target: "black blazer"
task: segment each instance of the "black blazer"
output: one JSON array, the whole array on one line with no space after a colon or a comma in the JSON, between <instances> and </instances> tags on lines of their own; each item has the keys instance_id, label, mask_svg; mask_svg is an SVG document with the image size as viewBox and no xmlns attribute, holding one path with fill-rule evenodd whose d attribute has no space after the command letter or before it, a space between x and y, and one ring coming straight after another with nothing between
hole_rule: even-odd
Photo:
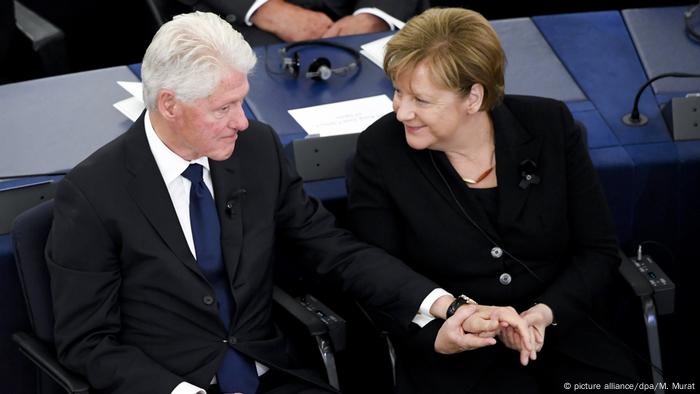
<instances>
[{"instance_id":1,"label":"black blazer","mask_svg":"<svg viewBox=\"0 0 700 394\"><path fill-rule=\"evenodd\" d=\"M548 99L519 96L508 96L491 113L495 131L498 210L493 221L482 209L472 190L467 188L442 152L412 149L406 143L403 127L392 112L368 128L359 138L349 190L349 213L358 237L388 251L454 294L465 294L483 304L510 305L521 311L540 301L552 307L558 326L548 328L544 351L555 347L587 363L613 368L622 362L613 358L621 353L618 344L602 335L590 319L606 300L604 294L610 287L619 261L613 227L583 136L563 103ZM404 350L403 364L416 379L426 381L425 391L448 392L452 389L469 387L469 380L488 369L494 349L480 349L453 357L435 355L432 346L440 323L436 321L419 330L397 333ZM522 184L524 170L541 178L539 184ZM507 272L513 280L506 286L498 279ZM445 370L454 370L454 376L441 376Z\"/></svg>"},{"instance_id":2,"label":"black blazer","mask_svg":"<svg viewBox=\"0 0 700 394\"><path fill-rule=\"evenodd\" d=\"M230 331L226 331L211 300L214 293L189 250L164 183L148 145L142 116L129 130L74 168L58 186L53 226L46 250L54 300L56 342L61 363L87 377L92 387L113 393L168 393L183 380L207 388L228 345L266 365L282 370L323 386L323 382L307 370L300 369L286 350L284 335L272 322L273 250L277 237L284 237L300 247L302 260L328 284L353 295L363 302L384 309L401 324L408 326L423 298L436 286L382 251L356 241L348 232L335 228L333 217L314 199L304 194L302 181L284 158L277 136L269 126L254 122L239 136L233 157L221 162L210 161L216 204L220 217L223 254L236 307Z\"/></svg>"}]
</instances>

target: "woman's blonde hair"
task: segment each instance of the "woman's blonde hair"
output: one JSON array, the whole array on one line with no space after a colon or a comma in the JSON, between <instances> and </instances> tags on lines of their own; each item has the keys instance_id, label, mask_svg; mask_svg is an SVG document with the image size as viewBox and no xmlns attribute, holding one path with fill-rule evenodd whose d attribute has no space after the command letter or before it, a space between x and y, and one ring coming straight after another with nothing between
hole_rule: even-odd
<instances>
[{"instance_id":1,"label":"woman's blonde hair","mask_svg":"<svg viewBox=\"0 0 700 394\"><path fill-rule=\"evenodd\" d=\"M424 60L436 84L466 96L474 83L478 83L484 86L484 97L481 109L491 109L500 102L504 93L504 76L506 59L497 34L489 22L480 13L462 8L432 8L409 20L403 29L397 33L387 44L384 62L384 70L392 81L396 81L400 74L411 71Z\"/></svg>"}]
</instances>

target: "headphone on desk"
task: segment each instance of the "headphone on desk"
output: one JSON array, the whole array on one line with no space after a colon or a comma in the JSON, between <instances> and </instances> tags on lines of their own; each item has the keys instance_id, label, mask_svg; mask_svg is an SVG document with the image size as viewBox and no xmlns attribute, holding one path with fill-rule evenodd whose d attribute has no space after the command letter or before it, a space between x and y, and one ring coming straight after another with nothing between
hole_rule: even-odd
<instances>
[{"instance_id":1,"label":"headphone on desk","mask_svg":"<svg viewBox=\"0 0 700 394\"><path fill-rule=\"evenodd\" d=\"M301 66L301 59L300 52L304 47L315 46L320 46L334 48L344 51L352 55L353 60L345 65L337 68L333 68L329 59L325 57L318 57L310 64L306 72L303 74L305 78L322 81L330 79L332 75L345 75L350 72L358 70L361 64L359 52L353 48L332 42L324 41L310 40L292 43L280 49L281 63L281 68L296 79L299 75Z\"/></svg>"},{"instance_id":2,"label":"headphone on desk","mask_svg":"<svg viewBox=\"0 0 700 394\"><path fill-rule=\"evenodd\" d=\"M700 32L698 29L698 25L700 25L700 22L698 21L699 17L695 17L695 24L690 20L693 19L694 15L698 14L698 8L700 8L700 1L698 4L692 7L688 10L684 12L685 28L687 34L690 39L700 44Z\"/></svg>"}]
</instances>

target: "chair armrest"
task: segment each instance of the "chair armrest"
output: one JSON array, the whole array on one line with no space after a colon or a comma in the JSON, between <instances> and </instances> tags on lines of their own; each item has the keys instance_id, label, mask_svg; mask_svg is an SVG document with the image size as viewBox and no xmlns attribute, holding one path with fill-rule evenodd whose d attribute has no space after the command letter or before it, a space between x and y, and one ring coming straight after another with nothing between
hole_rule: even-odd
<instances>
[{"instance_id":1,"label":"chair armrest","mask_svg":"<svg viewBox=\"0 0 700 394\"><path fill-rule=\"evenodd\" d=\"M32 43L33 50L39 55L45 72L49 75L57 75L69 72L68 62L68 58L65 45L65 35L63 31L53 24L25 6L21 3L15 0L15 12L16 26Z\"/></svg>"},{"instance_id":2,"label":"chair armrest","mask_svg":"<svg viewBox=\"0 0 700 394\"><path fill-rule=\"evenodd\" d=\"M21 352L31 361L69 393L89 393L89 386L87 382L62 366L58 361L54 353L46 344L34 337L24 332L18 332L12 335L13 341L18 344Z\"/></svg>"},{"instance_id":3,"label":"chair armrest","mask_svg":"<svg viewBox=\"0 0 700 394\"><path fill-rule=\"evenodd\" d=\"M277 287L273 288L273 300L291 315L305 326L310 334L314 336L328 335L335 351L341 351L345 348L346 340L346 333L345 320L340 317L324 304L311 295L306 295L301 297L295 298Z\"/></svg>"},{"instance_id":4,"label":"chair armrest","mask_svg":"<svg viewBox=\"0 0 700 394\"><path fill-rule=\"evenodd\" d=\"M630 286L638 297L647 296L651 295L653 291L649 283L638 271L631 259L625 255L622 251L618 251L621 259L621 263L619 267L619 271L625 280Z\"/></svg>"},{"instance_id":5,"label":"chair armrest","mask_svg":"<svg viewBox=\"0 0 700 394\"><path fill-rule=\"evenodd\" d=\"M46 44L54 40L64 40L64 34L62 30L58 28L50 22L28 8L18 1L14 1L15 5L15 12L16 24L19 30L32 41L33 49L37 51Z\"/></svg>"},{"instance_id":6,"label":"chair armrest","mask_svg":"<svg viewBox=\"0 0 700 394\"><path fill-rule=\"evenodd\" d=\"M650 256L641 254L632 259L620 252L621 259L620 272L627 282L632 288L637 296L643 299L650 297L652 298L660 315L664 315L672 313L674 309L675 291L675 284L654 260Z\"/></svg>"},{"instance_id":7,"label":"chair armrest","mask_svg":"<svg viewBox=\"0 0 700 394\"><path fill-rule=\"evenodd\" d=\"M314 337L327 373L328 383L334 388L339 389L339 384L334 352L343 350L345 346L346 334L345 321L336 314L328 307L312 296L306 295L298 298L294 298L276 286L273 289L273 298L286 312L305 326L307 331Z\"/></svg>"}]
</instances>

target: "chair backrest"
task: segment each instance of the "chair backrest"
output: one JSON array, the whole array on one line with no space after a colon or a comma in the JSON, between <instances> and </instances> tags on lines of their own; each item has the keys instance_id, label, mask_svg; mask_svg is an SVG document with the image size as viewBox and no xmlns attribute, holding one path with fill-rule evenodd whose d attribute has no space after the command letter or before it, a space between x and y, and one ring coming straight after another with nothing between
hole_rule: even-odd
<instances>
[{"instance_id":1,"label":"chair backrest","mask_svg":"<svg viewBox=\"0 0 700 394\"><path fill-rule=\"evenodd\" d=\"M48 271L44 253L44 249L52 223L54 200L49 200L26 211L18 216L14 222L12 233L16 265L26 304L29 319L36 337L48 343L53 343L54 339L53 327L54 321L53 306Z\"/></svg>"}]
</instances>

